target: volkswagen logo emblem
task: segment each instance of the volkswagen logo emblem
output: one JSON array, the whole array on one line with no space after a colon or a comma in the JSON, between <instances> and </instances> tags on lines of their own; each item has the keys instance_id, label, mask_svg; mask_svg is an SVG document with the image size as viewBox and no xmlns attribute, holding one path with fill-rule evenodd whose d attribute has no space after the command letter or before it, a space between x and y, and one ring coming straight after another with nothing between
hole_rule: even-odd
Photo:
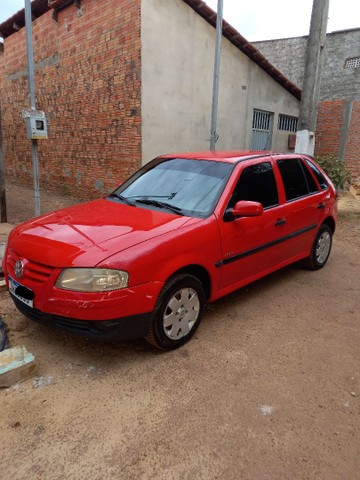
<instances>
[{"instance_id":1,"label":"volkswagen logo emblem","mask_svg":"<svg viewBox=\"0 0 360 480\"><path fill-rule=\"evenodd\" d=\"M23 264L22 260L17 260L15 264L14 271L16 276L19 278L23 275L24 269L24 262Z\"/></svg>"}]
</instances>

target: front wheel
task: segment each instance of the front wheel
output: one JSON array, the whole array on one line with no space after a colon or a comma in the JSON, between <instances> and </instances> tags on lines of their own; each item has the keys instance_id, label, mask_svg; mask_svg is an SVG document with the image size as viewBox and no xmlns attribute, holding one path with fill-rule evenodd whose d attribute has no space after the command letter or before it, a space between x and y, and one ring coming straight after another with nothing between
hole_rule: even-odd
<instances>
[{"instance_id":1,"label":"front wheel","mask_svg":"<svg viewBox=\"0 0 360 480\"><path fill-rule=\"evenodd\" d=\"M315 238L311 251L310 255L304 262L306 267L312 270L317 270L322 268L326 263L329 257L332 245L332 231L328 226L324 224L320 228Z\"/></svg>"},{"instance_id":2,"label":"front wheel","mask_svg":"<svg viewBox=\"0 0 360 480\"><path fill-rule=\"evenodd\" d=\"M149 334L145 339L158 348L165 350L169 350L177 348L185 343L193 336L199 325L204 312L206 302L204 290L200 281L192 275L188 274L183 274L170 279L164 287L160 294L155 307Z\"/></svg>"}]
</instances>

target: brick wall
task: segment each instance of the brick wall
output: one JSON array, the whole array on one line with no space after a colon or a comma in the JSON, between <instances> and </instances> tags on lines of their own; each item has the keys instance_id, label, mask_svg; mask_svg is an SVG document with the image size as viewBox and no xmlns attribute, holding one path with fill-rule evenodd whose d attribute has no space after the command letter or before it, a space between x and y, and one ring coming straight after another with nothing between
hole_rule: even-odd
<instances>
[{"instance_id":1,"label":"brick wall","mask_svg":"<svg viewBox=\"0 0 360 480\"><path fill-rule=\"evenodd\" d=\"M36 72L35 78L37 102L37 108L45 111L48 119L49 140L38 140L39 151L40 187L87 198L96 196L113 188L141 165L141 73L140 0L82 0L80 10L72 5L59 12L58 21L54 21L51 10L33 22L33 37ZM2 115L6 173L9 178L25 184L32 184L31 141L26 139L26 129L21 113L23 108L29 108L27 92L25 28L5 39L4 52L0 53L0 96Z\"/></svg>"},{"instance_id":2,"label":"brick wall","mask_svg":"<svg viewBox=\"0 0 360 480\"><path fill-rule=\"evenodd\" d=\"M352 173L352 178L354 182L360 182L360 101L354 101L352 104L352 110L351 123L349 129L346 147L346 162L350 169Z\"/></svg>"},{"instance_id":3,"label":"brick wall","mask_svg":"<svg viewBox=\"0 0 360 480\"><path fill-rule=\"evenodd\" d=\"M352 182L360 181L360 101L352 101L350 107L350 113L346 113L349 108L346 101L324 101L320 103L318 115L316 138L315 156L320 155L333 154L341 157L342 148L344 153L344 161L352 175ZM341 145L344 144L344 149Z\"/></svg>"},{"instance_id":4,"label":"brick wall","mask_svg":"<svg viewBox=\"0 0 360 480\"><path fill-rule=\"evenodd\" d=\"M344 101L326 101L319 104L318 116L316 136L316 144L315 155L338 154L340 146L341 133L343 118Z\"/></svg>"}]
</instances>

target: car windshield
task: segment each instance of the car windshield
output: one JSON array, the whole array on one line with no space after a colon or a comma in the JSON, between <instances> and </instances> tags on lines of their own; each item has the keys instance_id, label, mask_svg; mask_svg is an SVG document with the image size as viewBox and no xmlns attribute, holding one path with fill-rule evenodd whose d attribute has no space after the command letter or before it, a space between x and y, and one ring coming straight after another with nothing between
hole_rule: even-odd
<instances>
[{"instance_id":1,"label":"car windshield","mask_svg":"<svg viewBox=\"0 0 360 480\"><path fill-rule=\"evenodd\" d=\"M234 166L224 162L175 158L171 159L164 159L158 158L146 165L110 195L114 199L118 199L138 207L153 208L183 215L204 218L212 213Z\"/></svg>"}]
</instances>

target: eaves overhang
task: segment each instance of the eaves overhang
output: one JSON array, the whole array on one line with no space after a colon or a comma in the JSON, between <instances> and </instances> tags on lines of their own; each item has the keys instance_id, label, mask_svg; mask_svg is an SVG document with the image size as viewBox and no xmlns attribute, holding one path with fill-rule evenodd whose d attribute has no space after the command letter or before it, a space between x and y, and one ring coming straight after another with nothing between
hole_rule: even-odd
<instances>
[{"instance_id":1,"label":"eaves overhang","mask_svg":"<svg viewBox=\"0 0 360 480\"><path fill-rule=\"evenodd\" d=\"M32 17L33 21L46 13L50 10L52 10L56 13L70 4L75 4L78 8L80 5L80 0L33 0L31 3L31 9ZM0 37L5 38L15 33L19 30L25 26L25 9L22 9L0 25Z\"/></svg>"},{"instance_id":2,"label":"eaves overhang","mask_svg":"<svg viewBox=\"0 0 360 480\"><path fill-rule=\"evenodd\" d=\"M19 30L25 26L25 8L16 13L11 17L0 25L0 35L2 38L6 38ZM32 0L31 5L32 19L34 20L49 11L48 0Z\"/></svg>"},{"instance_id":3,"label":"eaves overhang","mask_svg":"<svg viewBox=\"0 0 360 480\"><path fill-rule=\"evenodd\" d=\"M263 70L288 91L296 98L300 101L302 90L292 82L267 60L265 56L251 43L246 40L235 28L230 25L227 21L223 20L223 36L238 48ZM202 0L182 0L187 4L216 29L217 16L216 12L211 8Z\"/></svg>"},{"instance_id":4,"label":"eaves overhang","mask_svg":"<svg viewBox=\"0 0 360 480\"><path fill-rule=\"evenodd\" d=\"M273 65L265 57L253 44L249 42L234 28L227 21L223 20L223 36L238 48L263 70L277 82L299 100L301 99L301 89L292 82ZM78 6L79 0L33 0L31 3L32 16L33 20L41 16L50 10L58 11L70 4L75 4ZM22 9L0 25L0 36L5 38L11 35L25 26L25 9ZM203 0L182 0L211 25L216 29L217 14Z\"/></svg>"}]
</instances>

